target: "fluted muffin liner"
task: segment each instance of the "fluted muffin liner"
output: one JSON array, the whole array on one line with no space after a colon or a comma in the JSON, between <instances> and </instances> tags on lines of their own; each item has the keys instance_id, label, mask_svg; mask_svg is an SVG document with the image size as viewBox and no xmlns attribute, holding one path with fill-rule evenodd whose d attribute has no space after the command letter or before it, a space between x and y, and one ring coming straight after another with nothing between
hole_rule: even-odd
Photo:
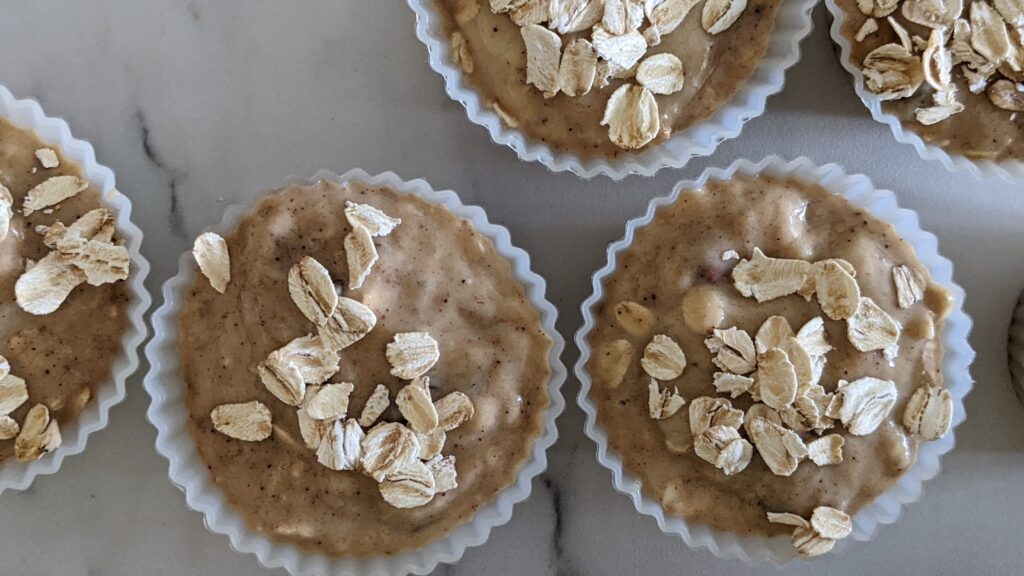
<instances>
[{"instance_id":1,"label":"fluted muffin liner","mask_svg":"<svg viewBox=\"0 0 1024 576\"><path fill-rule=\"evenodd\" d=\"M905 127L898 117L883 110L881 99L865 87L863 74L858 63L852 61L852 44L841 32L846 18L844 13L835 0L824 0L832 19L830 31L831 38L839 48L839 59L841 64L852 77L854 90L876 121L889 126L895 139L901 143L911 145L922 159L929 161L938 161L949 171L954 173L965 172L979 178L989 178L996 177L1011 182L1024 181L1024 161L1013 159L994 161L989 159L971 158L960 153L950 152L935 144L926 142L914 131Z\"/></svg>"},{"instance_id":2,"label":"fluted muffin liner","mask_svg":"<svg viewBox=\"0 0 1024 576\"><path fill-rule=\"evenodd\" d=\"M587 179L601 174L618 181L632 174L650 176L663 168L682 168L693 158L711 155L722 141L738 136L746 122L762 114L768 97L781 91L784 84L784 73L800 59L799 42L810 33L812 26L811 11L817 0L785 0L777 13L775 27L764 57L751 76L732 97L710 116L673 135L667 141L638 152L623 151L617 159L592 158L584 159L573 153L555 150L543 142L529 137L520 130L508 127L484 101L480 94L464 80L462 72L452 59L450 44L444 33L443 17L437 11L434 0L406 0L416 14L416 36L427 46L429 66L443 77L447 94L463 106L470 121L486 129L495 143L510 147L522 161L538 161L554 172L568 171Z\"/></svg>"},{"instance_id":3,"label":"fluted muffin liner","mask_svg":"<svg viewBox=\"0 0 1024 576\"><path fill-rule=\"evenodd\" d=\"M138 369L138 349L148 334L143 317L150 307L151 299L143 284L149 272L149 264L140 253L143 234L131 220L132 202L116 189L114 173L111 169L97 162L93 148L88 142L75 138L65 120L47 116L37 101L30 99L16 99L5 86L0 85L0 115L19 127L33 130L42 142L61 151L65 157L81 166L84 177L99 194L101 204L115 215L117 234L124 240L131 259L130 277L124 281L130 297L126 313L128 322L121 340L121 352L114 358L109 378L97 387L93 398L73 421L60 426L62 442L54 451L30 462L20 462L10 459L0 463L0 494L6 490L24 490L30 487L36 477L57 472L66 457L83 452L90 434L107 426L109 410L124 399L126 391L125 381Z\"/></svg>"},{"instance_id":4,"label":"fluted muffin liner","mask_svg":"<svg viewBox=\"0 0 1024 576\"><path fill-rule=\"evenodd\" d=\"M708 181L728 180L735 175L790 177L802 182L819 185L832 193L841 194L854 205L863 208L894 227L898 235L912 245L917 256L936 282L950 290L954 297L952 312L945 322L941 336L944 352L942 369L945 383L954 400L953 429L965 420L964 400L973 383L968 369L975 355L968 341L972 321L963 311L964 292L953 280L952 263L939 254L935 236L920 229L916 212L898 207L894 193L887 190L876 190L867 176L846 174L837 164L816 165L804 156L791 161L775 156L770 156L756 163L740 159L726 169L709 168L697 179L678 182L669 195L652 199L645 214L627 222L624 237L608 246L608 262L592 276L593 292L582 305L583 324L574 338L581 353L574 371L582 386L576 401L586 414L585 434L596 443L598 461L610 471L615 489L630 498L639 513L654 518L662 531L680 536L691 548L706 548L718 557L735 557L750 565L766 562L782 565L797 556L788 536L742 536L666 514L658 502L641 491L640 481L624 469L619 455L609 448L607 433L597 421L598 406L589 397L592 381L586 365L592 353L587 339L595 325L595 309L604 297L603 280L616 269L618 254L631 246L636 231L650 223L659 207L672 204L688 191L702 187ZM864 541L872 539L881 525L895 523L903 506L921 498L923 482L939 474L941 456L954 448L956 436L952 430L940 440L921 444L916 462L896 483L853 517L853 534L836 546L837 551L846 547L850 539Z\"/></svg>"},{"instance_id":5,"label":"fluted muffin liner","mask_svg":"<svg viewBox=\"0 0 1024 576\"><path fill-rule=\"evenodd\" d=\"M445 207L454 215L465 218L494 243L497 253L511 262L515 278L525 286L527 296L539 313L544 331L552 341L548 359L551 373L547 388L550 402L543 416L543 433L534 441L529 455L512 484L500 491L495 499L446 536L416 549L396 555L359 559L332 557L274 541L249 529L213 483L187 426L189 417L179 355L177 350L178 318L188 288L195 278L196 268L191 252L184 253L179 260L179 273L163 285L164 302L153 315L154 337L144 350L152 368L145 378L144 385L152 400L146 416L157 429L156 449L169 461L169 478L185 495L187 505L203 515L206 527L212 532L227 536L236 551L254 554L262 565L272 568L282 567L293 575L427 574L439 565L457 562L468 547L484 544L493 527L504 524L510 519L514 505L530 496L532 480L547 468L547 451L557 439L556 418L565 409L561 389L567 371L560 358L565 343L555 328L557 310L545 298L545 281L531 270L529 256L525 251L512 245L507 228L489 222L484 211L476 206L464 205L453 191L435 191L424 179L405 181L390 172L372 176L357 168L340 176L325 170L318 171L310 180L291 178L284 183L306 185L325 180L337 183L358 182L371 186L386 186L402 194L416 195L425 200ZM249 208L233 205L225 212L222 222L209 230L225 236L234 230Z\"/></svg>"}]
</instances>

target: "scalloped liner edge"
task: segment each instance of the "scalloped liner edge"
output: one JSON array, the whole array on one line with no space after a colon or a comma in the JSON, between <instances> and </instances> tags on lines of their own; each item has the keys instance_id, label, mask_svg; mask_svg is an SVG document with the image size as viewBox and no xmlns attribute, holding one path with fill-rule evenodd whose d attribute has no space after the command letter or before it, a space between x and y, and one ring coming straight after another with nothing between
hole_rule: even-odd
<instances>
[{"instance_id":1,"label":"scalloped liner edge","mask_svg":"<svg viewBox=\"0 0 1024 576\"><path fill-rule=\"evenodd\" d=\"M66 121L60 118L47 116L38 102L33 99L18 99L4 86L0 84L0 117L5 117L19 127L33 130L43 142L61 149L64 155L81 166L83 173L92 186L99 190L102 204L116 213L117 231L126 242L134 268L126 284L132 297L127 310L128 324L122 339L122 351L113 362L109 379L98 387L96 396L70 425L62 427L63 442L56 450L39 460L26 463L6 462L0 465L0 493L9 490L21 491L30 487L37 476L57 473L66 457L81 453L85 450L89 436L108 425L110 409L124 399L126 392L126 380L134 374L139 365L138 349L150 332L144 318L152 299L143 284L150 271L149 262L139 253L144 233L131 221L132 202L116 189L114 173L111 169L97 162L94 149L88 142L74 137Z\"/></svg>"},{"instance_id":2,"label":"scalloped liner edge","mask_svg":"<svg viewBox=\"0 0 1024 576\"><path fill-rule=\"evenodd\" d=\"M452 190L434 191L424 179L404 181L391 171L373 176L355 168L340 176L327 170L318 170L311 179L288 177L283 183L308 185L323 180L339 183L357 181L373 186L387 186L400 193L417 195L430 202L444 206L455 215L470 220L478 230L492 240L498 253L511 263L516 277L523 285L531 301L538 310L545 331L552 341L549 357L551 375L548 385L549 404L544 415L544 433L534 441L530 457L519 471L515 482L501 491L496 498L469 521L457 527L445 537L416 550L393 556L356 560L302 552L294 546L276 543L249 530L239 515L225 502L221 493L211 483L186 427L187 417L175 345L178 333L175 319L184 289L193 279L196 270L189 251L181 255L177 274L165 283L163 289L164 302L153 316L155 336L144 350L152 366L143 383L152 400L146 416L157 430L156 450L169 461L169 479L185 493L188 507L203 514L205 525L211 532L228 536L232 548L238 552L254 554L262 565L269 568L283 568L293 575L332 574L426 574L439 565L457 562L467 548L484 544L493 528L509 522L514 505L530 496L533 479L547 468L547 451L557 439L556 419L563 412L565 404L561 389L568 372L560 358L566 344L555 328L557 309L544 298L546 282L530 269L530 259L526 252L512 245L508 229L490 222L482 208L462 203ZM251 208L233 205L227 209L221 222L210 230L227 234Z\"/></svg>"},{"instance_id":3,"label":"scalloped liner edge","mask_svg":"<svg viewBox=\"0 0 1024 576\"><path fill-rule=\"evenodd\" d=\"M611 472L615 489L630 498L639 513L653 517L663 532L679 535L691 548L706 548L718 557L735 557L751 566L767 561L779 567L797 556L785 537L741 537L697 523L690 523L679 517L667 516L657 502L641 492L639 481L623 470L621 460L608 446L607 435L597 422L597 406L588 398L592 382L585 368L591 352L586 339L594 325L593 308L603 297L602 280L614 271L618 253L630 246L635 230L650 223L658 208L675 202L681 193L703 186L708 180L726 180L737 174L751 176L761 174L790 177L822 186L831 192L841 194L853 204L867 209L878 218L892 224L900 236L914 247L917 256L929 270L935 280L950 289L955 299L954 309L946 321L942 335L945 354L942 364L947 386L954 398L953 429L965 420L963 399L973 386L969 370L975 355L967 339L973 323L963 310L964 290L952 280L953 264L938 253L938 244L935 236L920 229L916 214L897 205L895 195L889 190L876 190L866 175L847 175L839 165L832 163L818 166L804 156L788 161L777 156L768 156L756 164L746 159L737 160L726 169L709 168L696 180L678 181L670 194L651 200L644 215L627 221L624 237L607 247L608 262L592 276L592 294L580 305L584 322L573 338L581 354L573 369L581 385L576 401L586 415L585 434L596 443L598 461ZM900 480L854 517L853 539L863 541L871 539L880 525L895 523L903 505L920 499L923 482L937 475L940 469L939 458L954 448L955 436L952 431L939 441L923 444L916 462ZM838 548L847 547L844 540Z\"/></svg>"},{"instance_id":4,"label":"scalloped liner edge","mask_svg":"<svg viewBox=\"0 0 1024 576\"><path fill-rule=\"evenodd\" d=\"M602 159L583 160L570 153L553 151L547 144L528 140L522 132L507 127L492 110L483 105L479 94L463 81L461 72L451 61L448 43L441 33L442 25L434 9L427 5L436 0L406 0L416 16L416 37L427 47L429 66L443 77L447 96L463 105L470 121L486 129L494 143L512 148L522 161L538 161L553 172L569 171L586 180L601 175L618 181L630 175L652 176L662 168L683 168L692 158L710 156L721 142L738 136L746 122L763 114L767 98L783 90L785 72L799 61L801 53L799 44L813 30L811 11L818 0L785 0L776 17L776 28L764 57L746 83L710 117L671 137L667 141L644 152L624 154L613 162Z\"/></svg>"}]
</instances>

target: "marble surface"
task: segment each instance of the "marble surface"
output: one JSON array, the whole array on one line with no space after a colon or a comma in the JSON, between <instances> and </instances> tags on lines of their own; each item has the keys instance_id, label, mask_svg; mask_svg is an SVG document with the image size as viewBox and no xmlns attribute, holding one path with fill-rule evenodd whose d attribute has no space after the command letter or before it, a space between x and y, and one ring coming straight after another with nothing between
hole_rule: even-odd
<instances>
[{"instance_id":1,"label":"marble surface","mask_svg":"<svg viewBox=\"0 0 1024 576\"><path fill-rule=\"evenodd\" d=\"M814 12L816 31L802 44L806 56L788 75L786 91L770 99L766 115L749 123L741 138L725 143L712 158L647 179L585 181L518 161L511 151L495 146L444 93L441 78L427 68L425 48L413 36L413 15L403 2L230 0L209 1L151 0L33 1L0 0L0 81L17 95L37 97L49 114L66 117L76 135L94 143L100 161L115 169L120 189L134 199L137 222L147 235L143 250L154 266L148 285L155 293L199 229L218 221L226 204L249 201L290 174L309 176L318 168L388 170L457 190L465 201L483 205L493 220L508 226L516 243L532 253L535 269L549 280L550 298L561 310L559 328L568 338L580 324L579 303L589 292L589 275L604 262L604 247L622 234L624 223L683 177L695 177L703 167L774 153L838 162L897 192L902 204L919 212L923 227L936 233L968 294L967 311L975 319L976 389L967 400L968 420L958 431L959 447L944 460L944 470L896 525L881 528L877 539L816 563L791 565L786 574L1007 574L1024 572L1024 411L1010 390L1005 339L1011 312L1024 281L1024 186L948 174L939 164L920 161L911 147L895 143L887 128L872 121L834 58L822 5ZM68 459L58 475L39 478L31 491L0 496L0 574L79 576L216 574L226 576L263 573L253 557L233 553L225 537L209 534L166 477L166 462L155 454L140 373L129 382L128 401L113 410L110 427L92 436L86 453ZM572 405L560 421L562 437L550 455L553 464L509 524L494 531L487 545L470 550L458 565L437 570L442 574L527 574L602 575L641 573L747 574L777 572L771 568L750 569L735 560L721 560L662 533L612 489L609 474L595 463L593 444L581 434L582 413ZM565 392L572 397L578 385L570 378ZM577 357L570 347L564 359L570 365Z\"/></svg>"}]
</instances>

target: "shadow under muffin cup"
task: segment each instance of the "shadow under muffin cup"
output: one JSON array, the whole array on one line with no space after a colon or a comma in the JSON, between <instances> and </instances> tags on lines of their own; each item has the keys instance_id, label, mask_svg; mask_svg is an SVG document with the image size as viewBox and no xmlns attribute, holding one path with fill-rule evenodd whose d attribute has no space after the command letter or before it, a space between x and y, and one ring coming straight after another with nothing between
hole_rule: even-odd
<instances>
[{"instance_id":1,"label":"shadow under muffin cup","mask_svg":"<svg viewBox=\"0 0 1024 576\"><path fill-rule=\"evenodd\" d=\"M187 254L182 257L180 275L167 284L168 305L155 316L155 324L168 328L168 338L154 340L147 351L155 366L146 383L154 399L149 418L158 428L158 450L171 460L171 477L204 514L211 531L229 534L236 549L254 552L266 566L283 566L293 573L427 572L439 563L456 561L466 547L483 543L491 527L507 521L513 505L528 496L531 478L546 467L545 451L556 438L553 423L563 404L558 390L565 372L558 360L562 345L554 330L554 308L543 299L543 282L529 271L524 253L512 247L505 229L489 224L479 208L463 206L451 192L434 192L421 180L405 182L389 173L374 177L354 170L340 177L324 172L265 199L252 209L231 211L216 231L226 237L236 267L242 254L259 261L282 258L282 265L268 264L233 276L223 296L213 293ZM261 356L299 334L305 321L289 300L283 278L295 250L308 252L324 265L343 287L342 294L376 308L378 322L366 337L341 352L342 366L335 379L355 382L348 417L356 418L376 384L385 383L393 394L402 386L388 373L384 347L398 332L429 332L440 344L440 360L428 374L435 401L459 388L475 401L476 413L469 422L450 432L442 454L455 454L460 486L421 508L399 510L385 505L374 481L357 473L328 471L305 445L295 420L295 410L269 395L258 380L229 378L226 394L196 386L196 374L203 371L193 327L206 324L199 311L218 306L232 308L231 300L244 292L252 293L245 314L265 319L251 356ZM417 282L405 277L446 254L446 247L413 241L419 233L442 239L465 238L457 250L491 262L496 271L466 277L485 290L509 281L535 329L507 330L507 337L548 344L513 346L529 359L508 357L508 363L544 372L521 390L530 405L519 418L500 412L499 390L465 366L457 331L449 339L425 310L444 305L437 297L437 274L431 272ZM344 258L334 261L347 225L332 207L344 209L346 199L373 206L403 221L390 235L375 239L380 258L361 288L349 290ZM207 409L226 400L235 402L259 399L273 412L275 433L267 440L241 449L232 462L222 457L232 444L210 426ZM513 314L507 294L499 291L476 306L457 306L459 290L452 290L452 310L436 313L453 327L494 314ZM267 490L288 497L289 511L257 499L257 493L229 479L236 476L228 468L251 465L262 470L269 464L282 472L269 474ZM502 450L513 458L498 467L476 456L494 432L509 433L515 429L521 442L507 442ZM295 218L306 223L316 220L317 233L300 242L286 233L272 246L258 240L265 225L288 231ZM511 388L516 377L510 366L494 376ZM460 274L474 271L456 255L449 272ZM162 390L170 386L181 390L186 396L167 403ZM292 204L274 204L282 194L303 199ZM295 487L288 471L301 471L302 488ZM387 422L400 417L393 405L382 417ZM494 330L516 319L494 317ZM191 412L187 425L180 419L184 408ZM178 360L178 343L189 342ZM207 479L206 464L212 465L213 476ZM460 342L468 354L474 345Z\"/></svg>"},{"instance_id":2,"label":"shadow under muffin cup","mask_svg":"<svg viewBox=\"0 0 1024 576\"><path fill-rule=\"evenodd\" d=\"M587 414L586 434L597 443L599 461L612 471L614 488L630 497L639 512L654 517L665 532L679 534L690 546L707 547L718 556L736 556L750 564L767 560L780 565L797 555L786 536L751 535L751 531L765 534L766 520L743 519L743 502L731 503L714 495L715 486L729 486L728 479L737 479L744 487L744 473L766 471L756 455L747 470L728 477L703 460L667 451L660 457L656 453L661 435L674 429L673 417L686 426L686 419L681 413L656 423L647 414L647 380L628 367L617 390L632 399L613 403L621 414L636 413L630 426L622 417L612 418L603 396L617 392L607 390L606 375L595 371L595 363L606 357L605 344L595 348L594 337L616 323L607 321L608 309L626 296L613 287L634 286L630 283L611 285L617 270L644 268L631 251L651 239L659 219L683 206L696 214L708 200L689 191L724 181L757 177L787 178L804 186L823 186L836 205L847 201L877 217L883 227L891 224L937 285L953 294L953 307L939 336L943 350L942 375L953 399L953 424L963 420L963 396L972 385L967 368L974 355L965 338L971 322L961 311L963 293L952 281L950 263L935 252L934 237L919 230L912 214L897 207L891 193L875 190L864 176L846 176L836 165L816 166L804 158L789 162L772 156L756 164L741 160L725 170L709 169L698 181L680 182L670 196L653 200L644 216L628 222L625 238L610 246L608 264L594 275L595 292L583 305L584 324L575 337L582 354L574 369L582 384L578 402ZM873 536L879 523L893 523L902 505L920 496L920 483L938 473L938 456L953 448L951 432L940 440L921 444L917 459L905 473L891 477L885 490L876 498L862 499L852 521L852 539L865 540ZM670 314L661 308L676 302L669 287L664 290L646 285L659 282L657 265L634 288L642 294L633 300L651 308L657 323L651 334L664 332L681 344L688 361L681 379L661 383L662 389L677 390L687 401L686 411L698 396L715 395L703 343L686 340L680 314ZM736 230L754 229L753 237L737 246L712 246L709 268L726 267L720 253L733 247L748 259L751 241L772 246L778 257L807 258L783 233L757 240L759 223L747 223ZM752 493L753 501L765 500L769 506L784 506L800 494L786 490L787 478L769 475L770 485L778 485L762 498ZM848 501L840 490L814 490L807 495L820 504L843 508ZM801 493L809 474L818 475L829 467L803 462L791 479L801 482L792 486ZM669 476L689 478L672 491L660 492L665 476L656 471L677 467ZM892 411L892 417L899 422L906 398L918 385L900 383L901 397ZM764 316L786 312L768 306L751 327L729 319L722 328L738 323L753 336ZM848 457L858 456L864 440L844 433ZM794 501L787 505L797 509L770 509L765 511L809 515L809 507ZM794 331L811 316L809 309L790 319ZM679 283L686 284L688 266L673 266ZM867 290L877 297L881 284L865 275ZM740 305L739 294L726 298L725 310ZM716 238L732 234L730 227L715 226ZM635 361L643 351L646 340L632 345ZM829 353L841 355L828 363L844 363L847 352L839 349ZM829 326L828 342L837 347L839 336ZM816 252L831 245L815 241L814 259L825 256ZM805 306L802 298L787 304L777 302L776 307ZM830 388L830 376L827 363L822 384ZM770 218L770 213L759 212L757 222ZM859 261L848 254L839 253L857 266ZM722 513L738 521L723 523ZM705 471L690 470L693 465L706 467ZM871 473L860 479L871 483ZM787 531L784 526L767 534ZM718 509L719 518L708 517ZM813 202L806 209L812 214ZM731 282L726 274L721 281Z\"/></svg>"}]
</instances>

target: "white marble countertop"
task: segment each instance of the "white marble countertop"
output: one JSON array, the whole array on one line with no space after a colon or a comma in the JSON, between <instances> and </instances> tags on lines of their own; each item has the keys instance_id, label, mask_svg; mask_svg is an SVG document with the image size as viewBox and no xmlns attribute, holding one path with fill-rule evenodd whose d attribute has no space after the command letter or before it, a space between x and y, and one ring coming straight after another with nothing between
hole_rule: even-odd
<instances>
[{"instance_id":1,"label":"white marble countertop","mask_svg":"<svg viewBox=\"0 0 1024 576\"><path fill-rule=\"evenodd\" d=\"M0 81L20 97L37 97L49 114L66 117L75 135L94 143L99 160L115 169L120 189L134 200L136 221L146 234L143 251L154 267L147 286L155 293L198 231L218 221L226 204L249 201L290 174L309 176L318 168L392 170L407 178L423 176L438 188L450 187L510 229L515 243L532 253L534 269L549 280L549 298L560 308L559 330L569 337L580 324L579 302L589 293L589 275L604 262L606 245L621 236L625 222L682 177L695 177L703 167L774 153L837 162L897 192L902 204L919 212L923 227L939 235L941 251L953 260L976 326L971 340L978 353L966 424L957 430L958 448L944 459L944 470L897 524L881 528L879 538L813 564L799 563L784 570L794 574L1007 574L1024 572L1024 410L1010 390L1005 339L1010 315L1024 281L1024 186L949 174L937 163L920 161L911 147L895 143L887 127L872 122L835 58L826 30L823 5L815 11L815 32L802 44L806 56L788 75L786 91L770 99L767 112L709 159L647 179L585 181L519 161L511 151L497 146L446 97L441 78L426 67L426 49L414 38L412 12L400 1L149 0L33 1L0 0ZM110 426L93 436L85 453L68 459L59 474L39 478L28 492L0 496L0 574L86 576L215 574L224 576L263 573L254 558L232 552L226 537L210 534L166 477L167 463L153 450L154 432L143 416L148 404L139 373L129 381L128 401L113 410ZM470 550L458 565L439 569L442 574L519 574L602 575L642 573L754 574L739 562L688 549L680 539L665 535L611 488L610 474L596 464L593 444L582 435L582 413L572 404L560 422L561 439L550 455L553 464L509 524L494 531L487 545ZM573 397L578 385L570 378L564 392ZM563 359L571 366L577 354L570 348Z\"/></svg>"}]
</instances>

